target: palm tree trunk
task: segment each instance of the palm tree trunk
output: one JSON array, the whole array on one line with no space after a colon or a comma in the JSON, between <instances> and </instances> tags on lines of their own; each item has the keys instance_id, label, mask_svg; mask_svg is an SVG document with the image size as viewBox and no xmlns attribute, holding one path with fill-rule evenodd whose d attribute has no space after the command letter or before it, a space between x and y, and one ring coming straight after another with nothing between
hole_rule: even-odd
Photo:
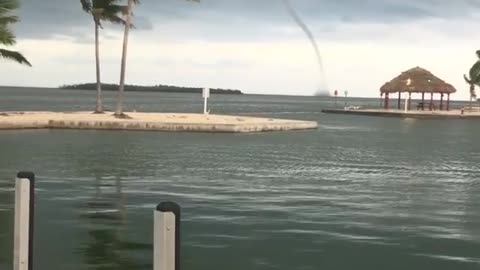
<instances>
[{"instance_id":1,"label":"palm tree trunk","mask_svg":"<svg viewBox=\"0 0 480 270\"><path fill-rule=\"evenodd\" d=\"M132 15L133 4L134 0L128 0L128 3L126 19L124 34L123 46L122 57L121 67L120 84L118 93L117 98L117 104L115 114L115 116L123 116L124 90L125 80L127 53L129 33L131 25Z\"/></svg>"},{"instance_id":2,"label":"palm tree trunk","mask_svg":"<svg viewBox=\"0 0 480 270\"><path fill-rule=\"evenodd\" d=\"M101 83L100 66L99 45L99 25L97 21L95 21L95 47L96 67L96 73L97 93L96 108L95 113L103 113L103 103L102 96Z\"/></svg>"},{"instance_id":3,"label":"palm tree trunk","mask_svg":"<svg viewBox=\"0 0 480 270\"><path fill-rule=\"evenodd\" d=\"M475 87L473 83L471 84L470 85L470 111L472 111L473 107L472 103L474 92L473 94Z\"/></svg>"}]
</instances>

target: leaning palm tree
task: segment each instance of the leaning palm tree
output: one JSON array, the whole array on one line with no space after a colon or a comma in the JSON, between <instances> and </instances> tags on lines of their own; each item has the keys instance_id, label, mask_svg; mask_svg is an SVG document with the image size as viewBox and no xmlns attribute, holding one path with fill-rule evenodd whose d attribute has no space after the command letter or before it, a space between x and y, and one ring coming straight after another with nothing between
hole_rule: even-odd
<instances>
[{"instance_id":1,"label":"leaning palm tree","mask_svg":"<svg viewBox=\"0 0 480 270\"><path fill-rule=\"evenodd\" d=\"M134 4L138 4L140 0L128 0L127 10L125 15L126 17L125 21L126 21L124 32L124 36L122 53L121 66L120 82L119 89L117 97L117 104L115 112L115 116L119 118L126 118L127 116L123 113L124 93L126 66L127 51L128 45L129 32L132 25L132 16L133 8Z\"/></svg>"},{"instance_id":2,"label":"leaning palm tree","mask_svg":"<svg viewBox=\"0 0 480 270\"><path fill-rule=\"evenodd\" d=\"M126 17L125 21L126 21L124 32L123 48L122 53L121 67L120 82L119 89L117 97L117 104L115 112L115 117L120 118L128 118L128 116L123 113L124 93L125 77L126 67L126 63L128 44L129 33L132 23L132 17L133 9L134 5L139 3L139 0L128 0L127 10L125 15ZM200 0L188 0L186 1L200 2Z\"/></svg>"},{"instance_id":3,"label":"leaning palm tree","mask_svg":"<svg viewBox=\"0 0 480 270\"><path fill-rule=\"evenodd\" d=\"M472 110L472 100L477 98L477 94L476 96L475 88L476 86L480 86L480 51L479 49L476 53L479 60L470 68L468 77L465 73L464 78L468 85L469 83L470 89L469 87L470 93L470 106Z\"/></svg>"},{"instance_id":4,"label":"leaning palm tree","mask_svg":"<svg viewBox=\"0 0 480 270\"><path fill-rule=\"evenodd\" d=\"M103 29L102 21L108 21L117 24L124 24L125 22L121 16L121 14L125 12L126 8L125 6L116 4L117 0L80 0L83 10L92 16L94 22L95 30L95 48L96 70L97 97L95 113L103 113L103 102L101 86L100 64L99 47L99 29Z\"/></svg>"},{"instance_id":5,"label":"leaning palm tree","mask_svg":"<svg viewBox=\"0 0 480 270\"><path fill-rule=\"evenodd\" d=\"M9 27L9 23L10 24L18 22L18 17L10 14L11 12L18 8L19 4L17 0L2 0L0 3L0 44L7 46L11 46L16 43L15 36ZM0 47L0 57L6 59L18 62L18 63L27 65L31 66L30 62L20 53L16 51L11 51Z\"/></svg>"}]
</instances>

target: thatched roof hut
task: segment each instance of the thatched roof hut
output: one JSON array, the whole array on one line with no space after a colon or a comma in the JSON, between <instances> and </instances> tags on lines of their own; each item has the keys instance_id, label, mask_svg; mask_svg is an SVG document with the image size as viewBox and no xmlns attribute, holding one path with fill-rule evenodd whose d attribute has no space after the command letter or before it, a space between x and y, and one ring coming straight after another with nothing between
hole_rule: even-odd
<instances>
[{"instance_id":1,"label":"thatched roof hut","mask_svg":"<svg viewBox=\"0 0 480 270\"><path fill-rule=\"evenodd\" d=\"M409 92L416 93L438 93L451 94L456 92L456 90L452 85L447 83L434 75L429 71L420 67L416 67L403 72L398 76L389 82L385 83L380 89L381 93Z\"/></svg>"},{"instance_id":2,"label":"thatched roof hut","mask_svg":"<svg viewBox=\"0 0 480 270\"><path fill-rule=\"evenodd\" d=\"M389 94L394 93L398 93L398 110L401 106L401 93L405 92L409 93L408 110L411 110L411 93L422 93L422 101L418 107L424 110L427 104L430 110L434 110L436 106L433 99L434 92L441 94L440 105L440 110L443 110L443 100L445 93L448 99L446 109L449 110L450 94L455 93L456 89L450 84L433 75L430 71L419 67L416 67L403 72L398 76L389 82L385 83L380 89L381 95L385 95L384 108L389 109ZM431 93L430 103L425 103L425 93Z\"/></svg>"}]
</instances>

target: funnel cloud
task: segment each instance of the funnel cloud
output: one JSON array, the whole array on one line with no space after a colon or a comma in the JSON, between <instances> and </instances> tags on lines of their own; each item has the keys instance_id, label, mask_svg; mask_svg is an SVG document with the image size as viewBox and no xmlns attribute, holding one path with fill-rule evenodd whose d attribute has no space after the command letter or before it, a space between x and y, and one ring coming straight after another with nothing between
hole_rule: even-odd
<instances>
[{"instance_id":1,"label":"funnel cloud","mask_svg":"<svg viewBox=\"0 0 480 270\"><path fill-rule=\"evenodd\" d=\"M299 27L304 31L311 43L314 49L317 58L317 62L319 67L320 77L320 84L318 89L315 94L317 96L327 96L329 95L324 66L320 51L317 43L313 34L306 24L303 21L295 9L291 4L289 0L282 0L289 14L294 20Z\"/></svg>"}]
</instances>

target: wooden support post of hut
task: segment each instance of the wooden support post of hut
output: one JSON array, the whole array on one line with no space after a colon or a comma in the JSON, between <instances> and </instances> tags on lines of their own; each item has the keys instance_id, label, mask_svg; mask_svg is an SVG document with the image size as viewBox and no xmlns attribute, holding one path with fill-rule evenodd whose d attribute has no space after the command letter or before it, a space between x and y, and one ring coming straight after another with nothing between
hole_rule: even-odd
<instances>
[{"instance_id":1,"label":"wooden support post of hut","mask_svg":"<svg viewBox=\"0 0 480 270\"><path fill-rule=\"evenodd\" d=\"M409 92L408 105L408 110L411 110L411 92Z\"/></svg>"},{"instance_id":2,"label":"wooden support post of hut","mask_svg":"<svg viewBox=\"0 0 480 270\"><path fill-rule=\"evenodd\" d=\"M444 93L441 93L440 105L440 109L442 112L443 108L443 103L444 97Z\"/></svg>"},{"instance_id":3,"label":"wooden support post of hut","mask_svg":"<svg viewBox=\"0 0 480 270\"><path fill-rule=\"evenodd\" d=\"M424 110L425 98L425 92L422 92L422 101L421 105L422 111Z\"/></svg>"},{"instance_id":4,"label":"wooden support post of hut","mask_svg":"<svg viewBox=\"0 0 480 270\"><path fill-rule=\"evenodd\" d=\"M447 111L451 110L450 109L450 93L448 93L447 96Z\"/></svg>"},{"instance_id":5,"label":"wooden support post of hut","mask_svg":"<svg viewBox=\"0 0 480 270\"><path fill-rule=\"evenodd\" d=\"M389 93L398 93L398 109L401 109L401 93L405 92L409 94L407 110L412 110L411 101L412 93L422 93L422 98L421 102L417 104L416 108L420 110L425 110L425 106L428 106L428 109L432 111L436 108L433 97L435 93L441 94L440 106L440 110L444 109L443 101L445 93L447 96L446 110L450 110L450 94L455 93L456 89L451 85L440 79L427 70L419 67L416 67L403 72L398 76L389 82L385 83L380 89L380 92L385 95L384 109L388 109ZM425 93L431 93L430 101L425 102Z\"/></svg>"},{"instance_id":6,"label":"wooden support post of hut","mask_svg":"<svg viewBox=\"0 0 480 270\"><path fill-rule=\"evenodd\" d=\"M429 106L430 105L429 107L430 111L433 111L434 107L433 106L433 95L434 95L432 91L431 94L431 98Z\"/></svg>"},{"instance_id":7,"label":"wooden support post of hut","mask_svg":"<svg viewBox=\"0 0 480 270\"><path fill-rule=\"evenodd\" d=\"M399 111L401 108L401 91L399 91L398 94L398 106L397 107Z\"/></svg>"},{"instance_id":8,"label":"wooden support post of hut","mask_svg":"<svg viewBox=\"0 0 480 270\"><path fill-rule=\"evenodd\" d=\"M385 96L384 109L387 110L389 109L389 93L385 93Z\"/></svg>"}]
</instances>

